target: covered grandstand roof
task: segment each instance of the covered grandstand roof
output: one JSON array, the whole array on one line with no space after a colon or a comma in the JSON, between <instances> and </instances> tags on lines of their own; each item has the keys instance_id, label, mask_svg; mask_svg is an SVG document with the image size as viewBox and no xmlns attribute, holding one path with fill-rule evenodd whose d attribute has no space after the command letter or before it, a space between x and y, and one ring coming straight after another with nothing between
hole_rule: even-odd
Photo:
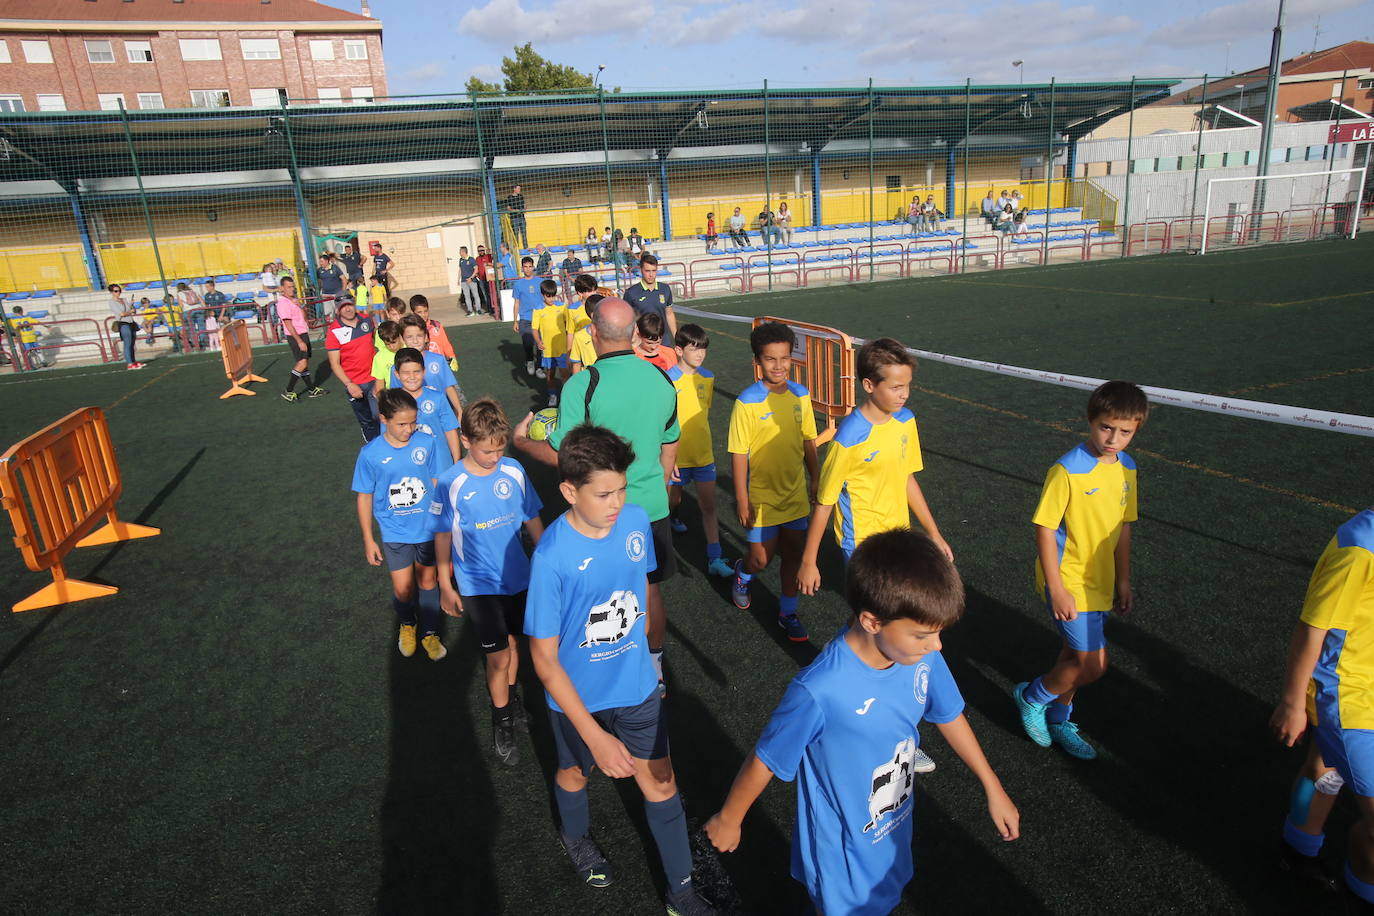
<instances>
[{"instance_id":1,"label":"covered grandstand roof","mask_svg":"<svg viewBox=\"0 0 1374 916\"><path fill-rule=\"evenodd\" d=\"M1167 96L1175 80L1143 80L1134 82L894 88L751 90L746 91L464 96L353 106L293 105L286 109L167 110L128 112L126 122L119 112L0 113L0 196L30 195L34 187L19 182L47 182L97 193L134 175L133 149L141 176L182 176L187 180L148 183L183 188L208 186L216 173L273 172L270 184L280 180L282 169L298 168L306 180L413 178L420 175L477 172L484 162L494 169L553 169L669 159L784 158L857 152L872 144L875 151L946 151L951 147L1040 149L1081 136L1111 117Z\"/></svg>"}]
</instances>

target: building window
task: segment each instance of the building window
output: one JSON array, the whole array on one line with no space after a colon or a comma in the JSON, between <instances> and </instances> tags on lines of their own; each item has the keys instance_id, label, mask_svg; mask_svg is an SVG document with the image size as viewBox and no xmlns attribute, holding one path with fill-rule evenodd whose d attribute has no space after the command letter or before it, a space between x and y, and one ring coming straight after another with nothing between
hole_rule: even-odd
<instances>
[{"instance_id":1,"label":"building window","mask_svg":"<svg viewBox=\"0 0 1374 916\"><path fill-rule=\"evenodd\" d=\"M318 102L323 105L338 105L342 104L342 90L339 88L320 88L317 90Z\"/></svg>"},{"instance_id":2,"label":"building window","mask_svg":"<svg viewBox=\"0 0 1374 916\"><path fill-rule=\"evenodd\" d=\"M50 45L47 40L21 40L21 46L27 63L52 63L53 59Z\"/></svg>"},{"instance_id":3,"label":"building window","mask_svg":"<svg viewBox=\"0 0 1374 916\"><path fill-rule=\"evenodd\" d=\"M67 110L63 94L39 94L37 97L38 107L39 111L58 112Z\"/></svg>"},{"instance_id":4,"label":"building window","mask_svg":"<svg viewBox=\"0 0 1374 916\"><path fill-rule=\"evenodd\" d=\"M1279 147L1271 149L1270 156L1270 164L1289 162L1289 149Z\"/></svg>"},{"instance_id":5,"label":"building window","mask_svg":"<svg viewBox=\"0 0 1374 916\"><path fill-rule=\"evenodd\" d=\"M344 40L345 58L349 60L367 60L368 56L366 40Z\"/></svg>"},{"instance_id":6,"label":"building window","mask_svg":"<svg viewBox=\"0 0 1374 916\"><path fill-rule=\"evenodd\" d=\"M11 58L7 42L4 39L0 39L0 63L11 63Z\"/></svg>"},{"instance_id":7,"label":"building window","mask_svg":"<svg viewBox=\"0 0 1374 916\"><path fill-rule=\"evenodd\" d=\"M1224 153L1216 152L1218 153L1208 153L1203 155L1202 167L1207 169L1214 168L1219 168L1223 166L1224 162Z\"/></svg>"},{"instance_id":8,"label":"building window","mask_svg":"<svg viewBox=\"0 0 1374 916\"><path fill-rule=\"evenodd\" d=\"M274 38L269 39L241 39L241 50L244 60L279 60L281 57L279 41Z\"/></svg>"},{"instance_id":9,"label":"building window","mask_svg":"<svg viewBox=\"0 0 1374 916\"><path fill-rule=\"evenodd\" d=\"M144 110L161 109L165 108L162 93L138 93L137 97L139 109Z\"/></svg>"},{"instance_id":10,"label":"building window","mask_svg":"<svg viewBox=\"0 0 1374 916\"><path fill-rule=\"evenodd\" d=\"M1320 161L1326 159L1327 148L1324 144L1319 146L1307 146L1305 152L1305 161Z\"/></svg>"},{"instance_id":11,"label":"building window","mask_svg":"<svg viewBox=\"0 0 1374 916\"><path fill-rule=\"evenodd\" d=\"M364 87L351 87L351 93L354 104L365 104L373 102L374 98L372 86L366 86Z\"/></svg>"},{"instance_id":12,"label":"building window","mask_svg":"<svg viewBox=\"0 0 1374 916\"><path fill-rule=\"evenodd\" d=\"M1230 151L1223 154L1224 158L1222 165L1225 167L1236 167L1244 165L1246 162L1248 154L1244 151Z\"/></svg>"},{"instance_id":13,"label":"building window","mask_svg":"<svg viewBox=\"0 0 1374 916\"><path fill-rule=\"evenodd\" d=\"M256 108L273 107L279 107L286 102L287 94L285 88L266 88L264 89L250 89L251 106Z\"/></svg>"},{"instance_id":14,"label":"building window","mask_svg":"<svg viewBox=\"0 0 1374 916\"><path fill-rule=\"evenodd\" d=\"M334 45L333 40L312 40L309 42L310 52L312 60L335 60Z\"/></svg>"},{"instance_id":15,"label":"building window","mask_svg":"<svg viewBox=\"0 0 1374 916\"><path fill-rule=\"evenodd\" d=\"M17 95L0 95L0 111L5 112L24 112L25 108L21 97Z\"/></svg>"},{"instance_id":16,"label":"building window","mask_svg":"<svg viewBox=\"0 0 1374 916\"><path fill-rule=\"evenodd\" d=\"M1358 90L1369 90L1374 89L1374 78L1362 78L1357 81Z\"/></svg>"},{"instance_id":17,"label":"building window","mask_svg":"<svg viewBox=\"0 0 1374 916\"><path fill-rule=\"evenodd\" d=\"M1156 171L1157 160L1153 158L1131 160L1131 174L1151 173Z\"/></svg>"},{"instance_id":18,"label":"building window","mask_svg":"<svg viewBox=\"0 0 1374 916\"><path fill-rule=\"evenodd\" d=\"M129 62L140 63L149 62L153 62L153 54L150 41L143 41L125 41L126 56Z\"/></svg>"},{"instance_id":19,"label":"building window","mask_svg":"<svg viewBox=\"0 0 1374 916\"><path fill-rule=\"evenodd\" d=\"M179 44L183 61L217 61L222 59L220 47L218 39L180 39Z\"/></svg>"},{"instance_id":20,"label":"building window","mask_svg":"<svg viewBox=\"0 0 1374 916\"><path fill-rule=\"evenodd\" d=\"M191 107L198 108L221 108L230 106L229 90L217 89L207 89L205 90L190 90Z\"/></svg>"},{"instance_id":21,"label":"building window","mask_svg":"<svg viewBox=\"0 0 1374 916\"><path fill-rule=\"evenodd\" d=\"M1332 83L1331 92L1331 98L1338 98L1342 95L1343 89L1343 82Z\"/></svg>"},{"instance_id":22,"label":"building window","mask_svg":"<svg viewBox=\"0 0 1374 916\"><path fill-rule=\"evenodd\" d=\"M98 95L99 110L114 111L120 110L123 102L123 93L102 93Z\"/></svg>"},{"instance_id":23,"label":"building window","mask_svg":"<svg viewBox=\"0 0 1374 916\"><path fill-rule=\"evenodd\" d=\"M111 41L105 40L88 40L84 42L89 63L115 63L115 57Z\"/></svg>"}]
</instances>

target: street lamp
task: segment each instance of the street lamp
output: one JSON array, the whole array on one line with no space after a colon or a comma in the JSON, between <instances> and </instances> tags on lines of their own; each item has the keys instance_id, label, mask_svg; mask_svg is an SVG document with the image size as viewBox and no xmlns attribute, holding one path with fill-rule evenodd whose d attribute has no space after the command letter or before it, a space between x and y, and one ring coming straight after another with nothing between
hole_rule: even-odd
<instances>
[{"instance_id":1,"label":"street lamp","mask_svg":"<svg viewBox=\"0 0 1374 916\"><path fill-rule=\"evenodd\" d=\"M1023 60L1018 59L1011 62L1012 66L1018 68L1018 83L1024 83L1023 74Z\"/></svg>"},{"instance_id":2,"label":"street lamp","mask_svg":"<svg viewBox=\"0 0 1374 916\"><path fill-rule=\"evenodd\" d=\"M597 72L594 79L594 84L593 86L594 90L598 86L600 77L605 68L605 64L599 64L597 68Z\"/></svg>"}]
</instances>

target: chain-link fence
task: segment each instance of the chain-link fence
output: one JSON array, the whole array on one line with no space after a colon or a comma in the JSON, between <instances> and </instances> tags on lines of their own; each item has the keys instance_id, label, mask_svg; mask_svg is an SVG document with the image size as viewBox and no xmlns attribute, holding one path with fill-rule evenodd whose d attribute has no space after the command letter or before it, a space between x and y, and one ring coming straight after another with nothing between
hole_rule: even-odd
<instances>
[{"instance_id":1,"label":"chain-link fence","mask_svg":"<svg viewBox=\"0 0 1374 916\"><path fill-rule=\"evenodd\" d=\"M278 259L316 290L318 254L352 252L366 280L373 243L390 257L393 282L403 290L459 294L481 247L510 275L523 255L534 259L537 272L562 278L588 270L618 289L634 281L639 254L650 251L661 260L660 276L682 297L1143 254L1309 238L1353 231L1368 144L1329 142L1331 122L1281 123L1275 127L1269 182L1215 182L1256 175L1261 129L1245 115L1176 90L1203 77L1110 82L805 89L771 87L721 92L458 94L344 106L292 100L276 108L0 115L0 289L7 301L71 320L108 315L104 286L115 282L153 308L181 282L202 293L212 279L220 292L248 301L266 295L259 278Z\"/></svg>"}]
</instances>

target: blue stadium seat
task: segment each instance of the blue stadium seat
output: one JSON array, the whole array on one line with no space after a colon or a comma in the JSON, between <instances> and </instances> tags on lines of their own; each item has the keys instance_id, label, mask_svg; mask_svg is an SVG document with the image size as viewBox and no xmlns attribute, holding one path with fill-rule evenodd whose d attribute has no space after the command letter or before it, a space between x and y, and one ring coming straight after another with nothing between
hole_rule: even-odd
<instances>
[{"instance_id":1,"label":"blue stadium seat","mask_svg":"<svg viewBox=\"0 0 1374 916\"><path fill-rule=\"evenodd\" d=\"M126 292L140 291L145 289L149 284L145 281L141 282L126 283L123 288Z\"/></svg>"},{"instance_id":2,"label":"blue stadium seat","mask_svg":"<svg viewBox=\"0 0 1374 916\"><path fill-rule=\"evenodd\" d=\"M236 279L236 275L232 274L227 274L225 275L218 275L213 278L217 283L230 282L234 281Z\"/></svg>"},{"instance_id":3,"label":"blue stadium seat","mask_svg":"<svg viewBox=\"0 0 1374 916\"><path fill-rule=\"evenodd\" d=\"M36 299L42 299L53 298L57 295L55 290L40 290L33 293L31 298Z\"/></svg>"},{"instance_id":4,"label":"blue stadium seat","mask_svg":"<svg viewBox=\"0 0 1374 916\"><path fill-rule=\"evenodd\" d=\"M261 275L251 272L244 272L235 276L234 279L238 281L249 281L257 279Z\"/></svg>"},{"instance_id":5,"label":"blue stadium seat","mask_svg":"<svg viewBox=\"0 0 1374 916\"><path fill-rule=\"evenodd\" d=\"M32 293L28 291L19 291L8 294L6 298L7 301L20 301L29 299L32 295Z\"/></svg>"},{"instance_id":6,"label":"blue stadium seat","mask_svg":"<svg viewBox=\"0 0 1374 916\"><path fill-rule=\"evenodd\" d=\"M49 317L50 311L46 309L37 309L35 310L29 310L25 313L27 317L40 320Z\"/></svg>"}]
</instances>

